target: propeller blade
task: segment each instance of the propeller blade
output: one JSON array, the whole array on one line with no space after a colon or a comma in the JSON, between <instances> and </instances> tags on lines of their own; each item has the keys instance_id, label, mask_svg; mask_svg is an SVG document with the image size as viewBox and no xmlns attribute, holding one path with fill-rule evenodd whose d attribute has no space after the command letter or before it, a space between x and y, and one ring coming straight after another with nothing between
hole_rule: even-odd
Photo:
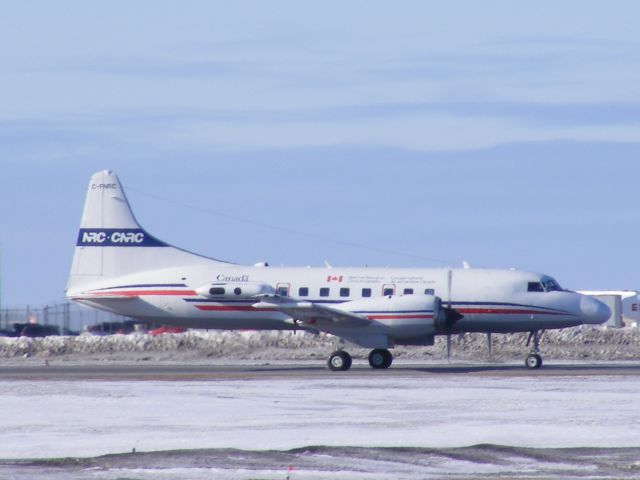
<instances>
[{"instance_id":1,"label":"propeller blade","mask_svg":"<svg viewBox=\"0 0 640 480\"><path fill-rule=\"evenodd\" d=\"M450 326L457 321L465 317L463 315L453 308L449 307L444 307L445 317L446 323L449 327Z\"/></svg>"}]
</instances>

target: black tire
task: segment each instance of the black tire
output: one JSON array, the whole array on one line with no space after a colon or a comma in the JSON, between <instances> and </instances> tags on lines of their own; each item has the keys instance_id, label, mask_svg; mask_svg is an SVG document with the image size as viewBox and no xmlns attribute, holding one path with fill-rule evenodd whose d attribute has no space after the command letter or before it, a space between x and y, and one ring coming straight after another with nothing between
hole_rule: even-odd
<instances>
[{"instance_id":1,"label":"black tire","mask_svg":"<svg viewBox=\"0 0 640 480\"><path fill-rule=\"evenodd\" d=\"M345 365L345 370L349 370L351 368L352 364L352 357L347 352L343 352L343 354L345 357L346 364Z\"/></svg>"},{"instance_id":2,"label":"black tire","mask_svg":"<svg viewBox=\"0 0 640 480\"><path fill-rule=\"evenodd\" d=\"M352 358L347 352L343 351L335 351L329 358L327 362L328 368L333 371L346 371L351 367L352 363Z\"/></svg>"},{"instance_id":3,"label":"black tire","mask_svg":"<svg viewBox=\"0 0 640 480\"><path fill-rule=\"evenodd\" d=\"M525 364L528 368L533 369L537 369L541 368L543 362L541 356L537 354L531 354L527 356L525 360Z\"/></svg>"},{"instance_id":4,"label":"black tire","mask_svg":"<svg viewBox=\"0 0 640 480\"><path fill-rule=\"evenodd\" d=\"M384 369L388 368L391 364L393 359L392 355L389 350L383 349L373 349L370 353L368 358L370 366L375 369Z\"/></svg>"}]
</instances>

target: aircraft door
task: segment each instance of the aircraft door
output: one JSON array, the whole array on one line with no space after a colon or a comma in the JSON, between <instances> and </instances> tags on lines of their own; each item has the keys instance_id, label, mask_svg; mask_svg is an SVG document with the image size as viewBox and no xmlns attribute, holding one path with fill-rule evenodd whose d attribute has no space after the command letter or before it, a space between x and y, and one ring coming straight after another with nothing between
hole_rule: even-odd
<instances>
[{"instance_id":1,"label":"aircraft door","mask_svg":"<svg viewBox=\"0 0 640 480\"><path fill-rule=\"evenodd\" d=\"M394 295L395 293L395 284L384 284L382 287L382 295L385 296Z\"/></svg>"},{"instance_id":2,"label":"aircraft door","mask_svg":"<svg viewBox=\"0 0 640 480\"><path fill-rule=\"evenodd\" d=\"M290 284L288 283L278 283L276 287L276 294L280 296L287 297L289 296L290 290Z\"/></svg>"}]
</instances>

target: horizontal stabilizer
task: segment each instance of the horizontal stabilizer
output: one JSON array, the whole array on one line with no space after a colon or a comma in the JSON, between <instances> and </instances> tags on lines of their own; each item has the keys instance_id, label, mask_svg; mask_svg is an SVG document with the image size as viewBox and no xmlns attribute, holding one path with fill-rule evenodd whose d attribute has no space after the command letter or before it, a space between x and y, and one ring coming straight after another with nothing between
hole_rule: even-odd
<instances>
[{"instance_id":1,"label":"horizontal stabilizer","mask_svg":"<svg viewBox=\"0 0 640 480\"><path fill-rule=\"evenodd\" d=\"M72 300L130 300L135 299L140 297L137 295L126 295L104 294L82 294L69 297Z\"/></svg>"}]
</instances>

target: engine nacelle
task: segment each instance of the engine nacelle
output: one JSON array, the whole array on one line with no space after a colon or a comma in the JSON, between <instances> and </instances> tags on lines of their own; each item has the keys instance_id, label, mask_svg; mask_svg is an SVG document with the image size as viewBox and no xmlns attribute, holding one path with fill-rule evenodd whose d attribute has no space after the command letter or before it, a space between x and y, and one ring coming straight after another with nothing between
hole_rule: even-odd
<instances>
[{"instance_id":1,"label":"engine nacelle","mask_svg":"<svg viewBox=\"0 0 640 480\"><path fill-rule=\"evenodd\" d=\"M334 308L360 314L376 320L405 320L411 323L426 323L436 326L445 317L445 313L442 307L440 298L432 295L404 295L402 296L392 296L376 297L346 302L334 306Z\"/></svg>"},{"instance_id":2,"label":"engine nacelle","mask_svg":"<svg viewBox=\"0 0 640 480\"><path fill-rule=\"evenodd\" d=\"M223 282L213 282L201 286L195 289L196 293L201 296L214 299L249 298L254 298L263 295L271 295L275 294L275 289L269 284L254 282L233 283Z\"/></svg>"},{"instance_id":3,"label":"engine nacelle","mask_svg":"<svg viewBox=\"0 0 640 480\"><path fill-rule=\"evenodd\" d=\"M368 348L387 348L392 345L413 342L417 344L431 344L439 324L446 318L446 313L441 304L441 299L432 295L405 295L403 296L390 296L370 298L348 302L332 306L332 308L348 311L370 319L372 323L366 330L366 336L363 330L353 329L349 332L341 332L346 338L355 343ZM372 342L376 335L385 341Z\"/></svg>"}]
</instances>

